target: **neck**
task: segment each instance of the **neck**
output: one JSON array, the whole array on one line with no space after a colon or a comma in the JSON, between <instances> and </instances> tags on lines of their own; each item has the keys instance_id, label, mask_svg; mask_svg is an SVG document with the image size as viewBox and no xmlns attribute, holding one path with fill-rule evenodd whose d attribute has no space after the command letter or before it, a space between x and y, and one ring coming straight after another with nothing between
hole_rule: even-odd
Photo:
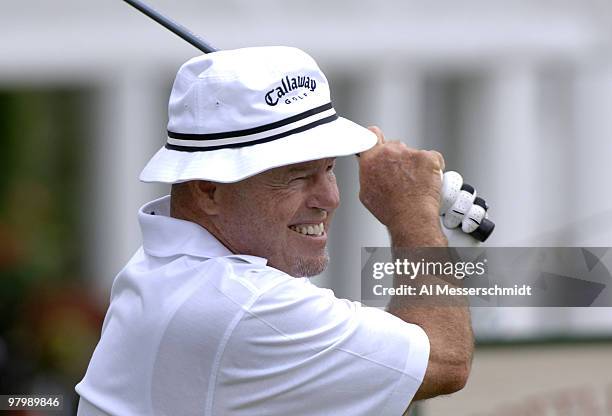
<instances>
[{"instance_id":1,"label":"neck","mask_svg":"<svg viewBox=\"0 0 612 416\"><path fill-rule=\"evenodd\" d=\"M174 218L192 222L197 224L204 228L216 238L221 243L233 253L235 254L239 254L224 237L220 230L208 216L195 213L192 209L179 204L176 204L171 200L170 216Z\"/></svg>"}]
</instances>

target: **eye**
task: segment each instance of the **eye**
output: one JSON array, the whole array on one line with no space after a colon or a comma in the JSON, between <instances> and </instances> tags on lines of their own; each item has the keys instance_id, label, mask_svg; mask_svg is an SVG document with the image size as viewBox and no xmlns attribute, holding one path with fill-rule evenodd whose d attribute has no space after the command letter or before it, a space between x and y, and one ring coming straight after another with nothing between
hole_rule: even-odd
<instances>
[{"instance_id":1,"label":"eye","mask_svg":"<svg viewBox=\"0 0 612 416\"><path fill-rule=\"evenodd\" d=\"M289 180L289 183L293 183L301 181L308 179L308 177L304 175L300 176L298 176L294 177Z\"/></svg>"}]
</instances>

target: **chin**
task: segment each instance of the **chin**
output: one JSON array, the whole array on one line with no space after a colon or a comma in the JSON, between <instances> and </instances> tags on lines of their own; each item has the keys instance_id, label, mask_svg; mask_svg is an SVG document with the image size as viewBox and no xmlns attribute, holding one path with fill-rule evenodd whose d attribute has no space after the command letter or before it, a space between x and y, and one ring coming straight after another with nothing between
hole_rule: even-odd
<instances>
[{"instance_id":1,"label":"chin","mask_svg":"<svg viewBox=\"0 0 612 416\"><path fill-rule=\"evenodd\" d=\"M298 257L294 263L290 274L295 277L312 277L321 274L326 268L329 261L329 257L326 251L324 255L313 258L308 258Z\"/></svg>"}]
</instances>

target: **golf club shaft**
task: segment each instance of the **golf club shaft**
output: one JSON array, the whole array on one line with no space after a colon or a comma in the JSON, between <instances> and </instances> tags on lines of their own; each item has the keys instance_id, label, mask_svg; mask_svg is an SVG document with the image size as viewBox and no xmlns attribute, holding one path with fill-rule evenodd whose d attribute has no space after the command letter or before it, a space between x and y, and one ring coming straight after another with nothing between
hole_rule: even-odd
<instances>
[{"instance_id":1,"label":"golf club shaft","mask_svg":"<svg viewBox=\"0 0 612 416\"><path fill-rule=\"evenodd\" d=\"M195 34L185 27L166 17L161 14L154 9L139 0L124 0L124 1L165 27L206 54L218 50L207 43Z\"/></svg>"}]
</instances>

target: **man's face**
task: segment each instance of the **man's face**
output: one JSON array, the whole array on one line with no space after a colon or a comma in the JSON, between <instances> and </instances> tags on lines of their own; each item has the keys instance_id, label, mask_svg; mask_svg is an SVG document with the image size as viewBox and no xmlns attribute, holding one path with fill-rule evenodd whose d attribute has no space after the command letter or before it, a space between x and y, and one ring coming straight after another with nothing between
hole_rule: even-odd
<instances>
[{"instance_id":1,"label":"man's face","mask_svg":"<svg viewBox=\"0 0 612 416\"><path fill-rule=\"evenodd\" d=\"M235 253L254 255L268 259L268 264L293 276L313 276L322 272L327 265L328 257L326 248L327 234L332 216L339 203L339 193L333 171L334 159L321 159L272 169L237 183L218 185L215 198L219 201L220 211L214 221L223 243Z\"/></svg>"}]
</instances>

